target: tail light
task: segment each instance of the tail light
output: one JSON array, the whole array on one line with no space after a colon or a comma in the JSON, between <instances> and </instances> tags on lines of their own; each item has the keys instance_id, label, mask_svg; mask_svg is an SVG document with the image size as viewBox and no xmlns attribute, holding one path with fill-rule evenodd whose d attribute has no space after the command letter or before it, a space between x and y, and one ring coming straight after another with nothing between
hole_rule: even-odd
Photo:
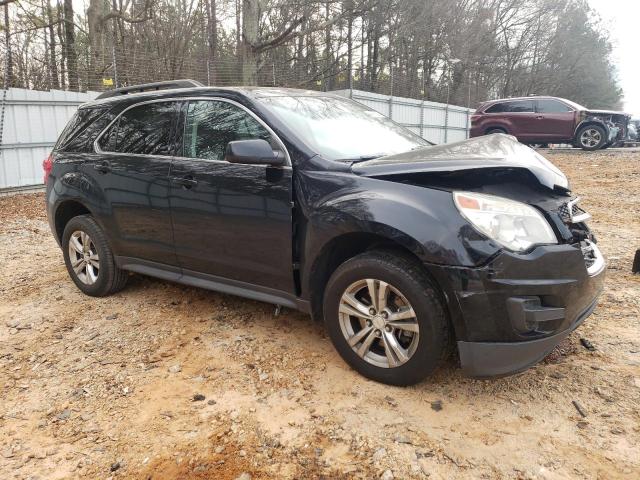
<instances>
[{"instance_id":1,"label":"tail light","mask_svg":"<svg viewBox=\"0 0 640 480\"><path fill-rule=\"evenodd\" d=\"M45 185L47 184L47 181L53 167L53 157L51 153L43 162L42 167L43 165L44 176L43 180Z\"/></svg>"}]
</instances>

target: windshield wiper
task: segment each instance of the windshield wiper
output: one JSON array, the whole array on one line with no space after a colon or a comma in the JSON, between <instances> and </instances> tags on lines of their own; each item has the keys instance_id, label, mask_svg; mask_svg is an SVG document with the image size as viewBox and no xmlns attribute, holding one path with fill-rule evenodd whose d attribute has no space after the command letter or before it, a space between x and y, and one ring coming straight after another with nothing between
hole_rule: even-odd
<instances>
[{"instance_id":1,"label":"windshield wiper","mask_svg":"<svg viewBox=\"0 0 640 480\"><path fill-rule=\"evenodd\" d=\"M347 160L355 163L376 159L381 157L387 155L386 153L375 153L377 154L366 155L360 156L356 158L352 159Z\"/></svg>"}]
</instances>

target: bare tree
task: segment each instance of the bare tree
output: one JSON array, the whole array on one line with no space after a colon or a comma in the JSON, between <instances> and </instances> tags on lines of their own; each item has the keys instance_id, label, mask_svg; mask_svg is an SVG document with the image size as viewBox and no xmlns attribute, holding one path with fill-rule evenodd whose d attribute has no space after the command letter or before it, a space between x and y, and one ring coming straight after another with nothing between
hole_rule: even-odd
<instances>
[{"instance_id":1,"label":"bare tree","mask_svg":"<svg viewBox=\"0 0 640 480\"><path fill-rule=\"evenodd\" d=\"M278 85L317 89L362 88L386 94L472 105L492 97L535 93L563 95L580 102L615 108L623 94L617 85L607 33L584 0L89 0L87 12L74 12L72 0L16 2L0 0L5 9L5 43L12 48L2 50L8 82L27 87L85 89L103 89L101 78L116 77L119 85L189 76L209 84Z\"/></svg>"}]
</instances>

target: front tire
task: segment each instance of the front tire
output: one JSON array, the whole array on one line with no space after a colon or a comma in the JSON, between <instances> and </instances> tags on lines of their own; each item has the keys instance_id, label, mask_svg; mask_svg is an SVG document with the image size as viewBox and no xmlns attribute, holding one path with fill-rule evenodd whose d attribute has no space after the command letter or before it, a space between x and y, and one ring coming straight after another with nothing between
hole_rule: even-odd
<instances>
[{"instance_id":1,"label":"front tire","mask_svg":"<svg viewBox=\"0 0 640 480\"><path fill-rule=\"evenodd\" d=\"M449 353L450 333L448 322L437 290L416 262L404 256L390 252L372 251L357 256L343 263L332 275L325 290L323 309L326 328L337 351L348 364L362 375L373 380L391 385L404 386L418 383L436 370Z\"/></svg>"},{"instance_id":2,"label":"front tire","mask_svg":"<svg viewBox=\"0 0 640 480\"><path fill-rule=\"evenodd\" d=\"M588 125L581 128L576 135L577 145L584 150L589 151L594 151L602 148L607 142L607 135L605 130L603 127L596 125Z\"/></svg>"},{"instance_id":3,"label":"front tire","mask_svg":"<svg viewBox=\"0 0 640 480\"><path fill-rule=\"evenodd\" d=\"M125 287L129 274L116 266L113 253L103 232L91 215L81 215L71 219L65 227L61 242L66 267L71 278L79 289L84 293L90 296L100 297L110 295Z\"/></svg>"},{"instance_id":4,"label":"front tire","mask_svg":"<svg viewBox=\"0 0 640 480\"><path fill-rule=\"evenodd\" d=\"M507 134L506 130L505 130L501 128L490 128L490 129L486 131L485 135L500 134Z\"/></svg>"}]
</instances>

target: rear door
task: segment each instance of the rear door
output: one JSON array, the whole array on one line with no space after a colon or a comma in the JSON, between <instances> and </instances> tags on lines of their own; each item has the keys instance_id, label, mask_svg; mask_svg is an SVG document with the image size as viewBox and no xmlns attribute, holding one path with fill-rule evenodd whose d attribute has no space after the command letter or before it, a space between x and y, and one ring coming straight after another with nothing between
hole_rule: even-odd
<instances>
[{"instance_id":1,"label":"rear door","mask_svg":"<svg viewBox=\"0 0 640 480\"><path fill-rule=\"evenodd\" d=\"M534 139L536 129L535 108L533 100L515 100L506 102L505 115L512 127L512 132L520 141L529 141Z\"/></svg>"},{"instance_id":2,"label":"rear door","mask_svg":"<svg viewBox=\"0 0 640 480\"><path fill-rule=\"evenodd\" d=\"M506 127L509 133L515 136L521 141L529 141L534 137L536 128L535 111L535 106L533 100L510 100L494 104L485 111L486 116L485 125L488 126Z\"/></svg>"},{"instance_id":3,"label":"rear door","mask_svg":"<svg viewBox=\"0 0 640 480\"><path fill-rule=\"evenodd\" d=\"M108 234L118 255L170 265L177 265L173 244L171 219L168 196L169 192L169 173L172 152L175 148L175 128L178 116L178 103L174 101L152 101L132 106L125 110L98 139L97 155L86 166L90 171L104 197L101 203L106 212L104 216Z\"/></svg>"},{"instance_id":4,"label":"rear door","mask_svg":"<svg viewBox=\"0 0 640 480\"><path fill-rule=\"evenodd\" d=\"M170 202L178 260L186 275L199 276L212 281L225 279L290 293L294 292L292 257L292 170L290 166L276 168L263 165L232 164L224 160L226 147L230 141L257 138L269 141L273 149L286 151L283 145L265 124L240 104L224 99L190 100L183 110L182 151L174 160L171 169Z\"/></svg>"},{"instance_id":5,"label":"rear door","mask_svg":"<svg viewBox=\"0 0 640 480\"><path fill-rule=\"evenodd\" d=\"M558 100L550 99L538 99L536 102L536 135L542 140L562 142L572 139L574 133L576 112L571 108Z\"/></svg>"}]
</instances>

